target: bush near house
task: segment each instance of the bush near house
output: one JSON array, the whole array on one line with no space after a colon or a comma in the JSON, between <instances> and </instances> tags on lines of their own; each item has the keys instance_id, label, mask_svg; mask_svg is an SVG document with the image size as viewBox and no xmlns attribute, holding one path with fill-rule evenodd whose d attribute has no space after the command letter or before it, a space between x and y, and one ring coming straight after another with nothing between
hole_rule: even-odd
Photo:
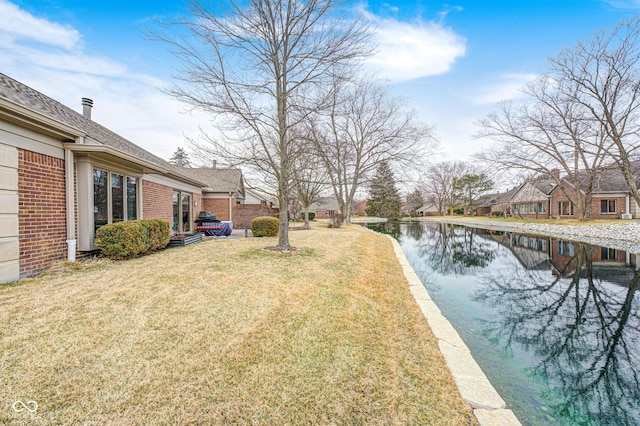
<instances>
[{"instance_id":1,"label":"bush near house","mask_svg":"<svg viewBox=\"0 0 640 426\"><path fill-rule=\"evenodd\" d=\"M273 217L265 216L253 218L251 225L252 233L254 237L270 237L277 236L279 231L279 219Z\"/></svg>"},{"instance_id":2,"label":"bush near house","mask_svg":"<svg viewBox=\"0 0 640 426\"><path fill-rule=\"evenodd\" d=\"M502 211L494 211L490 214L495 217L500 217L504 216L504 212Z\"/></svg>"},{"instance_id":3,"label":"bush near house","mask_svg":"<svg viewBox=\"0 0 640 426\"><path fill-rule=\"evenodd\" d=\"M310 221L315 219L315 212L310 212L308 213L309 219ZM305 212L304 211L300 213L302 220L304 220L305 216Z\"/></svg>"},{"instance_id":4,"label":"bush near house","mask_svg":"<svg viewBox=\"0 0 640 426\"><path fill-rule=\"evenodd\" d=\"M101 250L103 254L111 259L118 260L132 257L165 247L169 242L169 235L170 230L168 222L156 219L149 220L129 221L105 225L99 228L96 232L96 244Z\"/></svg>"}]
</instances>

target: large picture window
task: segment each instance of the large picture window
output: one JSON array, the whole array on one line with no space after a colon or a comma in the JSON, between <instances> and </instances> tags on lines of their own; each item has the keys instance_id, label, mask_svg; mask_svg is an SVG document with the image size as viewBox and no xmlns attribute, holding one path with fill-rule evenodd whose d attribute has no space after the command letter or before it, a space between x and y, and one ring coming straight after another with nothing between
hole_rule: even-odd
<instances>
[{"instance_id":1,"label":"large picture window","mask_svg":"<svg viewBox=\"0 0 640 426\"><path fill-rule=\"evenodd\" d=\"M126 176L122 174L99 169L93 169L93 170L93 182L94 198L93 202L94 222L94 231L106 224L129 220L133 220L137 219L138 178Z\"/></svg>"},{"instance_id":2,"label":"large picture window","mask_svg":"<svg viewBox=\"0 0 640 426\"><path fill-rule=\"evenodd\" d=\"M601 213L604 214L615 214L617 211L617 204L615 199L613 200L601 200Z\"/></svg>"}]
</instances>

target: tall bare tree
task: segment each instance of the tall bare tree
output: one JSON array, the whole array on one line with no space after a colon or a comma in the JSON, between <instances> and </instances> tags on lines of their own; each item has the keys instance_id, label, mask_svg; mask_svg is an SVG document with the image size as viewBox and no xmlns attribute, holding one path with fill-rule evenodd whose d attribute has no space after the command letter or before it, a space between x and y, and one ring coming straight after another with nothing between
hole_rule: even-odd
<instances>
[{"instance_id":1,"label":"tall bare tree","mask_svg":"<svg viewBox=\"0 0 640 426\"><path fill-rule=\"evenodd\" d=\"M469 164L458 161L442 162L433 165L427 170L422 183L422 191L425 195L427 201L435 206L440 215L446 215L447 209L454 206L456 202L455 197L455 186L456 179L470 172L471 168Z\"/></svg>"},{"instance_id":2,"label":"tall bare tree","mask_svg":"<svg viewBox=\"0 0 640 426\"><path fill-rule=\"evenodd\" d=\"M416 164L436 148L437 143L429 127L419 122L414 111L409 108L403 99L391 97L380 83L370 79L362 80L342 81L334 91L332 100L326 109L316 114L309 127L318 157L322 158L329 175L335 196L345 219L350 220L354 198L357 192L381 163L386 161L397 166L407 166Z\"/></svg>"},{"instance_id":3,"label":"tall bare tree","mask_svg":"<svg viewBox=\"0 0 640 426\"><path fill-rule=\"evenodd\" d=\"M550 62L553 73L571 83L572 90L564 94L571 103L581 110L591 123L593 128L600 129L606 140L604 148L609 159L616 163L622 172L629 187L632 196L640 206L640 193L637 187L634 160L638 160L638 151L640 143L640 16L620 22L611 32L602 31L594 36L592 40L579 44L575 47L564 51ZM590 150L598 149L597 145Z\"/></svg>"},{"instance_id":4,"label":"tall bare tree","mask_svg":"<svg viewBox=\"0 0 640 426\"><path fill-rule=\"evenodd\" d=\"M525 89L527 98L521 106L504 103L480 123L482 127L481 135L496 139L498 144L482 155L483 159L504 170L518 170L537 175L546 175L555 181L576 206L581 219L590 219L593 187L603 167L615 164L621 171L629 187L632 196L640 205L640 193L637 186L634 162L637 158L640 145L640 48L638 44L640 33L640 17L621 22L612 32L599 32L590 41L578 43L575 47L567 49L551 60L547 71ZM565 187L554 171L555 167L565 172L571 188Z\"/></svg>"},{"instance_id":5,"label":"tall bare tree","mask_svg":"<svg viewBox=\"0 0 640 426\"><path fill-rule=\"evenodd\" d=\"M277 250L291 249L288 233L288 205L292 190L292 173L296 140L290 135L293 127L324 103L327 88L335 73L344 73L370 53L369 32L361 20L343 14L339 16L335 0L251 0L247 2L232 0L219 1L214 7L201 0L192 0L189 18L175 24L183 31L176 36L169 36L170 27L163 33L154 35L169 44L171 50L184 64L177 77L178 82L167 92L191 107L210 113L221 134L217 136L204 134L198 142L231 164L247 166L271 177L277 189L280 211L280 227Z\"/></svg>"}]
</instances>

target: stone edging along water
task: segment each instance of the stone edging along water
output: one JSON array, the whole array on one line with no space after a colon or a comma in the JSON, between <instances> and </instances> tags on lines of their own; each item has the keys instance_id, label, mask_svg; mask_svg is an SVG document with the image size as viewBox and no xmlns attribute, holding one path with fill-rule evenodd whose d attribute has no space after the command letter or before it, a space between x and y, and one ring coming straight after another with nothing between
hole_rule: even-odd
<instances>
[{"instance_id":1,"label":"stone edging along water","mask_svg":"<svg viewBox=\"0 0 640 426\"><path fill-rule=\"evenodd\" d=\"M480 424L484 426L497 425L521 425L511 410L506 409L506 404L489 381L454 328L441 312L430 297L426 289L409 263L398 242L389 235L384 235L391 241L397 258L402 268L412 294L438 342L439 348L452 375L462 397L472 408L474 413Z\"/></svg>"},{"instance_id":2,"label":"stone edging along water","mask_svg":"<svg viewBox=\"0 0 640 426\"><path fill-rule=\"evenodd\" d=\"M489 221L470 218L460 219L442 217L436 218L419 218L419 222L441 222L493 230L508 231L546 236L561 239L565 239L622 250L632 253L640 253L640 222L636 221L617 224L584 225L580 226L530 223L505 222Z\"/></svg>"}]
</instances>

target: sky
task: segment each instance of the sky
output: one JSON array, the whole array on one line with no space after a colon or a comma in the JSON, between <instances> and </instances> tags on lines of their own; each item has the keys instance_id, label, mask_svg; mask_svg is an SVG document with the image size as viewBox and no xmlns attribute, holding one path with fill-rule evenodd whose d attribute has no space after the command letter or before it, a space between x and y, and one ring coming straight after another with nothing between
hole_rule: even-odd
<instances>
[{"instance_id":1,"label":"sky","mask_svg":"<svg viewBox=\"0 0 640 426\"><path fill-rule=\"evenodd\" d=\"M640 0L397 0L358 2L346 2L362 11L376 31L377 52L366 65L387 80L392 94L405 97L420 119L434 128L442 148L434 160L471 160L473 154L489 146L491 141L474 137L479 130L476 123L494 109L500 100L517 99L523 86L545 68L548 59L603 29L610 29L621 20L640 13ZM92 119L166 160L179 146L186 147L185 137L194 137L211 126L209 116L186 108L159 89L170 85L178 63L166 50L166 46L145 36L145 30L173 19L186 10L183 0L92 1L42 0L0 0L0 71L81 112L81 97L94 99Z\"/></svg>"}]
</instances>

